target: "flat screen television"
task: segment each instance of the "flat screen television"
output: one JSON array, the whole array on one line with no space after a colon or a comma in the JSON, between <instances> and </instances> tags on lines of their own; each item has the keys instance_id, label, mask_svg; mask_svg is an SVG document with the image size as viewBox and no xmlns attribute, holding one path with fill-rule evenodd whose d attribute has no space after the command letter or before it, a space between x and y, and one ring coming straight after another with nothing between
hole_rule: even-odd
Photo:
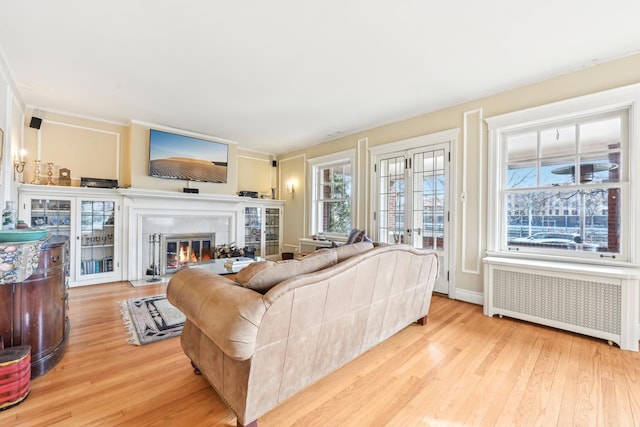
<instances>
[{"instance_id":1,"label":"flat screen television","mask_svg":"<svg viewBox=\"0 0 640 427\"><path fill-rule=\"evenodd\" d=\"M228 151L228 145L212 141L156 130L150 128L149 139L149 176L161 178L204 182L227 183Z\"/></svg>"}]
</instances>

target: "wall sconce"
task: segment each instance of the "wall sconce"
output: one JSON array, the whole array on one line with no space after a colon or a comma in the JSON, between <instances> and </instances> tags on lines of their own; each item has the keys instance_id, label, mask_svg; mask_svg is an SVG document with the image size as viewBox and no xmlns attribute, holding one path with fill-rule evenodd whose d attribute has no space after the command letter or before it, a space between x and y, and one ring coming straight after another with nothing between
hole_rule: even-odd
<instances>
[{"instance_id":1,"label":"wall sconce","mask_svg":"<svg viewBox=\"0 0 640 427\"><path fill-rule=\"evenodd\" d=\"M18 180L18 176L21 176L20 177L19 181L22 182L22 174L24 171L25 166L26 162L25 163L24 158L25 152L24 149L20 150L20 161L16 158L14 158L13 167L14 165L14 181Z\"/></svg>"},{"instance_id":2,"label":"wall sconce","mask_svg":"<svg viewBox=\"0 0 640 427\"><path fill-rule=\"evenodd\" d=\"M295 189L294 184L292 181L289 181L286 186L287 193L291 194L292 196L293 199L295 194Z\"/></svg>"}]
</instances>

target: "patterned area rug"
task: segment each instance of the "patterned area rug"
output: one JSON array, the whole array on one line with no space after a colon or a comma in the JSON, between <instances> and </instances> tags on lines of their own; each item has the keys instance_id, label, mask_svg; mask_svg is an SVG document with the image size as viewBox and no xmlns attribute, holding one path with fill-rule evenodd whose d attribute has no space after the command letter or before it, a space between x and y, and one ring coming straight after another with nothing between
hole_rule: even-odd
<instances>
[{"instance_id":1,"label":"patterned area rug","mask_svg":"<svg viewBox=\"0 0 640 427\"><path fill-rule=\"evenodd\" d=\"M165 295L157 295L149 297L131 299L120 302L121 307L121 311L125 325L129 332L128 342L137 345L142 345L173 337L180 336L185 320L184 314L171 304L167 299Z\"/></svg>"}]
</instances>

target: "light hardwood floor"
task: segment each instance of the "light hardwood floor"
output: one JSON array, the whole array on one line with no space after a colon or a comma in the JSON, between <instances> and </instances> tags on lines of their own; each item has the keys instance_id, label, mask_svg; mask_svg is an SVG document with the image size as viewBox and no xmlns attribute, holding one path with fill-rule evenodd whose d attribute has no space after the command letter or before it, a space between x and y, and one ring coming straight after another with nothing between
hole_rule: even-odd
<instances>
[{"instance_id":1,"label":"light hardwood floor","mask_svg":"<svg viewBox=\"0 0 640 427\"><path fill-rule=\"evenodd\" d=\"M517 425L562 426L602 425L640 426L640 354L621 350L602 341L513 320L485 317L478 306L434 296L427 326L412 325L336 372L278 406L259 420L259 426L467 426ZM165 284L133 288L126 282L109 284L70 289L71 332L67 351L61 362L52 371L32 381L32 394L20 405L0 413L0 426L235 426L235 418L204 379L194 374L177 338L142 346L128 345L118 302L127 298L164 293Z\"/></svg>"}]
</instances>

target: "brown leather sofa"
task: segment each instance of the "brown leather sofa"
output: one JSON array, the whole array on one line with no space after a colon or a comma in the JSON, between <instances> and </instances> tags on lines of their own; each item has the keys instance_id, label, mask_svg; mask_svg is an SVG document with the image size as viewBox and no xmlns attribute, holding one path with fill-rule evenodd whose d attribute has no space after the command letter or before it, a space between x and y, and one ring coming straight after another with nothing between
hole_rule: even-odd
<instances>
[{"instance_id":1,"label":"brown leather sofa","mask_svg":"<svg viewBox=\"0 0 640 427\"><path fill-rule=\"evenodd\" d=\"M415 321L425 324L438 267L437 255L433 252L417 250L405 245L374 246L363 242L332 249L323 249L296 261L254 263L239 272L235 281L198 268L189 268L175 274L168 285L167 294L169 300L188 317L180 339L185 353L236 415L238 426L257 425L257 419L284 400L335 370Z\"/></svg>"}]
</instances>

